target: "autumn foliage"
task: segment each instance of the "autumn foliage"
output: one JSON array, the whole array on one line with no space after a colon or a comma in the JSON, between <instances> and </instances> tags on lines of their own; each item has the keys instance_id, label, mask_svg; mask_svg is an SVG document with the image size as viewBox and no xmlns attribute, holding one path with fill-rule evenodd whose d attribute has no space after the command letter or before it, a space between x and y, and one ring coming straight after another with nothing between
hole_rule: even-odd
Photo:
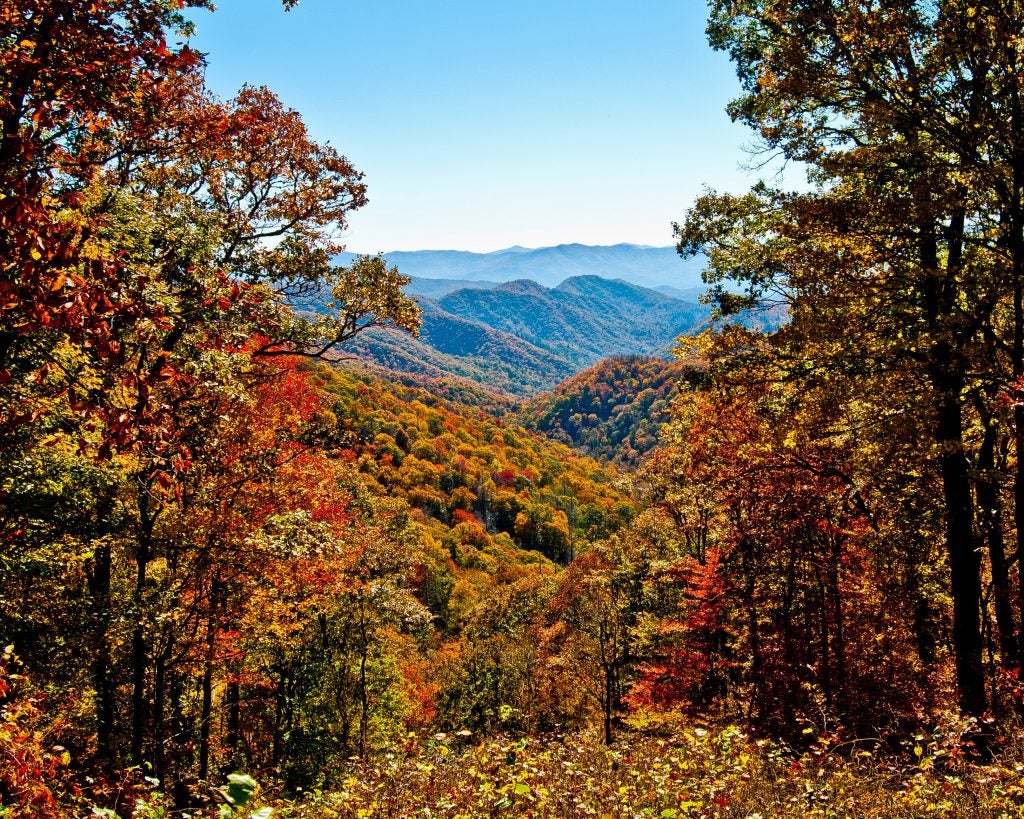
<instances>
[{"instance_id":1,"label":"autumn foliage","mask_svg":"<svg viewBox=\"0 0 1024 819\"><path fill-rule=\"evenodd\" d=\"M881 815L1006 810L1020 801L1017 720L1021 707L1024 483L1024 168L1016 7L1006 3L711 2L709 37L736 62L744 93L730 109L773 149L812 168L811 185L797 194L760 185L742 196L706 192L676 229L682 254L704 253L720 324L679 346L686 364L617 358L524 408L458 383L376 374L336 361L335 350L371 326L418 330L418 307L401 292L408 280L378 257L333 266L350 213L367 202L362 174L266 88L244 87L224 101L203 86L203 58L179 42L191 31L185 12L206 2L14 0L0 8L0 783L0 814L15 816L268 816L269 803L294 816L405 815L417 799L438 815L492 814L571 815L660 811L661 816L810 811L829 801ZM789 318L769 335L728 323L735 312L762 308ZM519 425L522 419L605 460L592 460Z\"/></svg>"}]
</instances>

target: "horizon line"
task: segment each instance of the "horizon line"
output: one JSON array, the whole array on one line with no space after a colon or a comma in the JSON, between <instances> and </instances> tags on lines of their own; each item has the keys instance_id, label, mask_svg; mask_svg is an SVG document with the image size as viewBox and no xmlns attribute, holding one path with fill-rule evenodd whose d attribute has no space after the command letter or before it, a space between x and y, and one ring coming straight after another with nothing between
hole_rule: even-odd
<instances>
[{"instance_id":1,"label":"horizon line","mask_svg":"<svg viewBox=\"0 0 1024 819\"><path fill-rule=\"evenodd\" d=\"M555 249L569 247L580 247L600 249L605 249L626 246L642 249L674 249L676 245L652 245L625 241L607 245L592 245L579 242L568 242L555 245L545 245L534 247L528 247L520 245L513 245L485 251L446 247L438 248L393 249L371 253L353 250L347 247L343 252L355 255L380 255L385 256L391 253L419 253L428 252L441 253L448 252L467 253L477 255L490 255L510 251L531 251Z\"/></svg>"}]
</instances>

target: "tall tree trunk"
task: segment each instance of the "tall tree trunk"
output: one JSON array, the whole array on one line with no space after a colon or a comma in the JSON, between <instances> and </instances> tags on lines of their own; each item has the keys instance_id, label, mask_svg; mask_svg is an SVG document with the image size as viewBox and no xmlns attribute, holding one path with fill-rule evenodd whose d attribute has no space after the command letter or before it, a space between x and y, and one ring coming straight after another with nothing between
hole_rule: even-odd
<instances>
[{"instance_id":1,"label":"tall tree trunk","mask_svg":"<svg viewBox=\"0 0 1024 819\"><path fill-rule=\"evenodd\" d=\"M1020 670L1024 673L1024 405L1018 400L1013 411L1014 426L1015 469L1014 474L1014 519L1016 534L1016 559L1018 570L1017 619L1021 625L1018 635L1017 655L1020 665ZM1010 239L1013 310L1012 372L1016 384L1024 384L1024 234L1024 202L1015 209L1019 212L1011 220ZM1015 170L1015 195L1019 198L1022 192L1020 186L1024 185L1024 169Z\"/></svg>"},{"instance_id":2,"label":"tall tree trunk","mask_svg":"<svg viewBox=\"0 0 1024 819\"><path fill-rule=\"evenodd\" d=\"M831 537L832 553L828 566L828 580L834 620L834 646L836 677L836 698L840 716L845 716L848 710L846 670L846 651L842 592L840 585L843 545L844 541L837 537Z\"/></svg>"},{"instance_id":3,"label":"tall tree trunk","mask_svg":"<svg viewBox=\"0 0 1024 819\"><path fill-rule=\"evenodd\" d=\"M213 678L217 621L217 612L221 595L219 580L215 577L211 582L211 586L206 638L206 651L202 681L200 723L199 769L198 776L201 781L208 781L210 769L210 742L212 723Z\"/></svg>"},{"instance_id":4,"label":"tall tree trunk","mask_svg":"<svg viewBox=\"0 0 1024 819\"><path fill-rule=\"evenodd\" d=\"M1014 433L1015 455L1014 490L1014 518L1016 537L1016 559L1018 572L1017 617L1019 623L1017 655L1020 663L1020 670L1024 673L1024 406L1018 402L1014 409ZM1024 378L1024 282L1021 274L1015 270L1013 291L1014 307L1013 376L1018 384ZM1013 267L1017 268L1019 264L1015 258Z\"/></svg>"},{"instance_id":5,"label":"tall tree trunk","mask_svg":"<svg viewBox=\"0 0 1024 819\"><path fill-rule=\"evenodd\" d=\"M741 566L747 620L750 657L750 681L753 683L747 705L747 720L751 721L759 708L761 699L760 683L762 678L764 662L762 656L758 614L756 603L756 582L753 550L755 546L747 536L740 540Z\"/></svg>"},{"instance_id":6,"label":"tall tree trunk","mask_svg":"<svg viewBox=\"0 0 1024 819\"><path fill-rule=\"evenodd\" d=\"M273 768L279 769L283 758L284 734L285 730L285 717L287 705L288 684L288 676L283 660L278 668L278 678L275 695L275 707L274 726L272 740L271 764Z\"/></svg>"},{"instance_id":7,"label":"tall tree trunk","mask_svg":"<svg viewBox=\"0 0 1024 819\"><path fill-rule=\"evenodd\" d=\"M1021 141L1024 127L1024 107L1021 100L1018 81L1018 51L1011 46L1008 50L1012 81L1008 84L1010 100L1010 121L1013 140L1011 151L1011 180L1010 203L1006 216L1007 230L1007 248L1009 253L1013 306L1013 330L1011 356L1011 370L1015 383L1024 383L1024 145ZM1018 570L1017 619L1019 624L1017 652L1020 672L1024 672L1024 406L1018 401L1013 412L1015 457L1014 488L1014 520L1017 540L1016 555ZM1015 2L1012 8L1013 19L1019 16Z\"/></svg>"},{"instance_id":8,"label":"tall tree trunk","mask_svg":"<svg viewBox=\"0 0 1024 819\"><path fill-rule=\"evenodd\" d=\"M191 748L191 737L182 702L185 682L185 676L179 672L172 676L170 686L171 736L169 758L169 777L171 781L169 788L165 785L172 795L175 807L183 811L191 806L192 795L182 774L186 767L185 749Z\"/></svg>"},{"instance_id":9,"label":"tall tree trunk","mask_svg":"<svg viewBox=\"0 0 1024 819\"><path fill-rule=\"evenodd\" d=\"M821 647L820 672L819 678L823 696L825 712L830 720L834 715L834 705L832 683L832 672L830 634L828 611L828 597L821 566L819 560L815 559L813 563L817 582L819 617L819 636Z\"/></svg>"},{"instance_id":10,"label":"tall tree trunk","mask_svg":"<svg viewBox=\"0 0 1024 819\"><path fill-rule=\"evenodd\" d=\"M604 717L603 723L604 731L604 744L609 746L613 743L612 724L613 702L613 688L614 684L612 668L606 664L604 671L604 685L605 691L603 707Z\"/></svg>"},{"instance_id":11,"label":"tall tree trunk","mask_svg":"<svg viewBox=\"0 0 1024 819\"><path fill-rule=\"evenodd\" d=\"M231 678L227 684L225 697L227 709L227 722L225 738L225 745L227 752L227 756L225 774L238 769L240 764L239 751L241 722L240 713L240 707L241 697L240 684L236 678Z\"/></svg>"},{"instance_id":12,"label":"tall tree trunk","mask_svg":"<svg viewBox=\"0 0 1024 819\"><path fill-rule=\"evenodd\" d=\"M95 644L93 650L92 674L95 693L96 713L97 757L102 768L112 768L115 758L114 740L115 700L115 684L112 678L112 663L109 634L110 620L111 566L111 548L108 542L100 540L94 550L89 580Z\"/></svg>"},{"instance_id":13,"label":"tall tree trunk","mask_svg":"<svg viewBox=\"0 0 1024 819\"><path fill-rule=\"evenodd\" d=\"M953 638L960 710L966 714L980 716L987 709L982 656L980 556L974 538L974 513L967 460L964 450L962 409L957 384L950 378L951 383L939 384L940 393L939 418L935 437L941 452L939 459L943 482L946 528L946 542L950 571L950 585L953 602Z\"/></svg>"},{"instance_id":14,"label":"tall tree trunk","mask_svg":"<svg viewBox=\"0 0 1024 819\"><path fill-rule=\"evenodd\" d=\"M959 291L956 280L962 261L965 215L961 209L951 215L948 226L943 229L946 252L945 268L940 264L938 240L932 222L921 225L919 251L924 278L922 293L928 328L935 340L929 352L928 372L934 393L934 439L938 448L938 464L942 478L946 549L949 562L951 595L953 603L953 640L960 710L967 715L981 716L986 708L981 627L981 562L974 531L974 503L964 437L963 396L965 385L964 365L959 354L963 343L952 317L956 316ZM922 190L922 202L927 200L930 192Z\"/></svg>"},{"instance_id":15,"label":"tall tree trunk","mask_svg":"<svg viewBox=\"0 0 1024 819\"><path fill-rule=\"evenodd\" d=\"M603 715L604 741L606 745L611 745L613 741L612 726L615 703L616 664L617 650L615 638L614 626L603 619L599 626L598 637L600 662L603 674Z\"/></svg>"},{"instance_id":16,"label":"tall tree trunk","mask_svg":"<svg viewBox=\"0 0 1024 819\"><path fill-rule=\"evenodd\" d=\"M998 428L991 423L986 426L985 436L979 453L978 468L977 496L982 518L981 524L988 547L994 593L995 615L1002 665L1007 666L1017 665L1017 642L1012 600L1012 593L1006 556L1002 524L1002 508L995 462L995 446L998 435Z\"/></svg>"},{"instance_id":17,"label":"tall tree trunk","mask_svg":"<svg viewBox=\"0 0 1024 819\"><path fill-rule=\"evenodd\" d=\"M148 482L140 487L137 499L139 518L135 560L136 566L136 577L132 600L135 623L132 635L130 661L132 680L130 753L132 762L137 765L142 764L146 725L149 717L146 694L146 676L149 661L146 634L145 591L148 565L152 557L153 535L155 520L149 494L150 486Z\"/></svg>"},{"instance_id":18,"label":"tall tree trunk","mask_svg":"<svg viewBox=\"0 0 1024 819\"><path fill-rule=\"evenodd\" d=\"M367 744L369 709L369 699L367 669L367 663L370 650L370 634L369 625L367 621L366 602L361 600L359 605L360 615L358 627L359 665L359 700L360 708L359 727L358 754L361 759L365 757Z\"/></svg>"},{"instance_id":19,"label":"tall tree trunk","mask_svg":"<svg viewBox=\"0 0 1024 819\"><path fill-rule=\"evenodd\" d=\"M165 712L167 671L167 658L170 652L166 650L160 652L154 663L153 704L153 769L156 776L164 786L167 771L165 747L166 739L166 716Z\"/></svg>"}]
</instances>

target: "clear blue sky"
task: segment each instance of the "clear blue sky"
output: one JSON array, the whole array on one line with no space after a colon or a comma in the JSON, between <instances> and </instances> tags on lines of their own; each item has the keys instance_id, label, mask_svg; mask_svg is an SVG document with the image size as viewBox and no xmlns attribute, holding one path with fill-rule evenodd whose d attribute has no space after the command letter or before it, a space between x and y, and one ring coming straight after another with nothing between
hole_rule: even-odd
<instances>
[{"instance_id":1,"label":"clear blue sky","mask_svg":"<svg viewBox=\"0 0 1024 819\"><path fill-rule=\"evenodd\" d=\"M753 134L730 122L723 109L739 88L727 58L709 48L704 37L705 7L700 0L335 0L305 0L286 14L278 0L218 0L216 13L196 12L198 31L191 44L208 55L207 83L220 95L230 96L244 83L269 86L290 106L300 110L314 136L335 146L366 174L371 204L353 214L346 242L358 252L444 248L488 251L517 244L534 247L571 242L672 245L670 222L681 217L703 185L740 192L755 181L742 167Z\"/></svg>"}]
</instances>

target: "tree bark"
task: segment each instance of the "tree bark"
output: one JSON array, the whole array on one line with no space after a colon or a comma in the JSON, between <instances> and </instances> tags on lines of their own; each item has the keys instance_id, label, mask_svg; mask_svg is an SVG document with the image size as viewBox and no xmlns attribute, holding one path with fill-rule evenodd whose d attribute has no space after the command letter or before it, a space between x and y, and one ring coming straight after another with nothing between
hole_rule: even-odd
<instances>
[{"instance_id":1,"label":"tree bark","mask_svg":"<svg viewBox=\"0 0 1024 819\"><path fill-rule=\"evenodd\" d=\"M238 769L240 761L239 756L240 732L241 724L240 705L241 697L240 685L237 679L231 679L226 686L227 724L225 739L225 745L227 752L227 756L225 774Z\"/></svg>"},{"instance_id":2,"label":"tree bark","mask_svg":"<svg viewBox=\"0 0 1024 819\"><path fill-rule=\"evenodd\" d=\"M155 519L149 497L149 483L140 488L137 498L139 525L135 556L136 577L132 600L135 620L131 644L130 664L132 677L130 754L133 764L142 765L146 726L149 718L146 695L146 675L148 668L148 649L145 630L145 590L147 578L147 568L152 556L153 534Z\"/></svg>"},{"instance_id":3,"label":"tree bark","mask_svg":"<svg viewBox=\"0 0 1024 819\"><path fill-rule=\"evenodd\" d=\"M983 715L987 704L983 664L983 641L981 631L981 562L974 531L974 502L964 438L963 399L966 367L959 354L965 335L956 325L958 288L956 278L962 262L965 218L963 209L953 209L948 226L943 229L946 252L945 266L941 265L935 225L926 221L920 226L919 243L920 263L924 276L921 293L928 329L935 340L929 351L927 369L934 395L934 419L933 436L938 448L938 464L942 480L946 546L950 573L950 590L953 603L953 640L960 711L968 715ZM919 194L925 202L930 194L923 189Z\"/></svg>"},{"instance_id":4,"label":"tree bark","mask_svg":"<svg viewBox=\"0 0 1024 819\"><path fill-rule=\"evenodd\" d=\"M978 717L984 713L987 704L982 656L980 556L974 538L974 513L967 459L963 450L963 428L962 409L955 379L942 379L948 382L938 384L941 398L935 438L941 449L939 459L943 484L946 525L946 544L950 570L950 586L953 603L953 639L960 711Z\"/></svg>"},{"instance_id":5,"label":"tree bark","mask_svg":"<svg viewBox=\"0 0 1024 819\"><path fill-rule=\"evenodd\" d=\"M95 641L92 666L92 674L95 691L96 712L97 758L102 768L112 768L115 758L114 740L115 700L115 683L111 676L112 664L109 634L110 611L111 573L112 558L110 544L101 540L95 547L89 579L89 585L95 633Z\"/></svg>"},{"instance_id":6,"label":"tree bark","mask_svg":"<svg viewBox=\"0 0 1024 819\"><path fill-rule=\"evenodd\" d=\"M209 778L210 764L210 740L212 724L213 669L214 665L217 611L221 595L219 579L214 578L211 583L210 599L206 638L206 653L203 672L201 693L202 697L200 719L199 780L205 781Z\"/></svg>"},{"instance_id":7,"label":"tree bark","mask_svg":"<svg viewBox=\"0 0 1024 819\"><path fill-rule=\"evenodd\" d=\"M999 642L1001 665L1014 666L1017 662L1017 641L1011 589L1002 524L1002 507L995 464L995 447L998 428L989 423L979 454L979 478L977 484L977 496L982 518L981 522L989 552L994 594L995 616Z\"/></svg>"}]
</instances>

